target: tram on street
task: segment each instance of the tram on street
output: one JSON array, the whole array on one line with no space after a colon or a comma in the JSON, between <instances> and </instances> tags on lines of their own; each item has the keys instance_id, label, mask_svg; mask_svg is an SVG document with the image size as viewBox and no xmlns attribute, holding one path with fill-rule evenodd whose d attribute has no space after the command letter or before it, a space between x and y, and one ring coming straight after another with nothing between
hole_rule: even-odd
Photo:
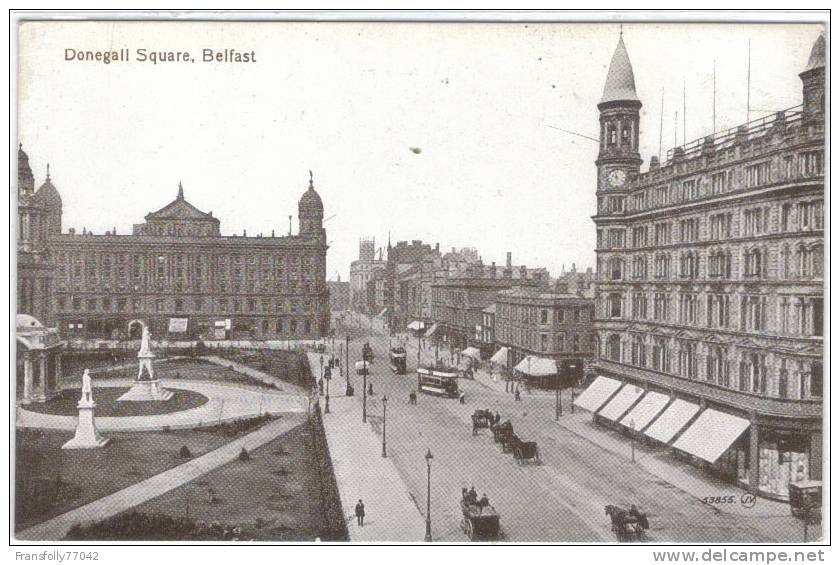
<instances>
[{"instance_id":1,"label":"tram on street","mask_svg":"<svg viewBox=\"0 0 840 565\"><path fill-rule=\"evenodd\" d=\"M404 347L399 346L390 348L389 356L390 358L390 366L393 372L398 375L404 375L406 372L406 351Z\"/></svg>"},{"instance_id":2,"label":"tram on street","mask_svg":"<svg viewBox=\"0 0 840 565\"><path fill-rule=\"evenodd\" d=\"M457 368L443 367L426 367L420 366L417 371L418 379L418 390L423 393L454 398L458 397L459 391L457 381L460 374Z\"/></svg>"}]
</instances>

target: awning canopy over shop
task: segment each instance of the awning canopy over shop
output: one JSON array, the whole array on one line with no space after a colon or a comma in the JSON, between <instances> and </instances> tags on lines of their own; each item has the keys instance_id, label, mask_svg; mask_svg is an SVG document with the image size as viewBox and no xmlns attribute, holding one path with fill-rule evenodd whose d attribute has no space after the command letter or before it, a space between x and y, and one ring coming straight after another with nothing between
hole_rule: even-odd
<instances>
[{"instance_id":1,"label":"awning canopy over shop","mask_svg":"<svg viewBox=\"0 0 840 565\"><path fill-rule=\"evenodd\" d=\"M659 417L655 419L643 433L649 437L663 443L669 443L676 435L694 416L700 409L699 405L691 403L681 399L675 399L665 410Z\"/></svg>"},{"instance_id":2,"label":"awning canopy over shop","mask_svg":"<svg viewBox=\"0 0 840 565\"><path fill-rule=\"evenodd\" d=\"M515 367L516 370L529 376L540 377L555 375L558 373L556 362L554 360L528 355Z\"/></svg>"},{"instance_id":3,"label":"awning canopy over shop","mask_svg":"<svg viewBox=\"0 0 840 565\"><path fill-rule=\"evenodd\" d=\"M509 350L507 347L501 347L498 351L494 353L490 359L491 363L499 365L507 365L508 356Z\"/></svg>"},{"instance_id":4,"label":"awning canopy over shop","mask_svg":"<svg viewBox=\"0 0 840 565\"><path fill-rule=\"evenodd\" d=\"M658 392L650 391L638 402L632 410L621 419L620 423L637 431L641 431L657 417L667 405L670 399L668 395Z\"/></svg>"},{"instance_id":5,"label":"awning canopy over shop","mask_svg":"<svg viewBox=\"0 0 840 565\"><path fill-rule=\"evenodd\" d=\"M749 426L750 422L746 419L712 409L706 409L698 418L678 439L673 445L676 448L696 456L713 464L738 438Z\"/></svg>"},{"instance_id":6,"label":"awning canopy over shop","mask_svg":"<svg viewBox=\"0 0 840 565\"><path fill-rule=\"evenodd\" d=\"M438 324L432 324L426 332L424 337L432 337L436 331L438 326L436 325Z\"/></svg>"},{"instance_id":7,"label":"awning canopy over shop","mask_svg":"<svg viewBox=\"0 0 840 565\"><path fill-rule=\"evenodd\" d=\"M622 382L603 376L598 376L581 395L575 399L574 405L594 413L606 403L609 398L621 387Z\"/></svg>"},{"instance_id":8,"label":"awning canopy over shop","mask_svg":"<svg viewBox=\"0 0 840 565\"><path fill-rule=\"evenodd\" d=\"M644 389L634 384L628 384L624 385L602 409L597 412L598 415L612 421L618 421L621 416L631 408L644 394Z\"/></svg>"},{"instance_id":9,"label":"awning canopy over shop","mask_svg":"<svg viewBox=\"0 0 840 565\"><path fill-rule=\"evenodd\" d=\"M424 323L420 321L415 320L408 324L407 329L411 330L416 331L422 330L424 327Z\"/></svg>"},{"instance_id":10,"label":"awning canopy over shop","mask_svg":"<svg viewBox=\"0 0 840 565\"><path fill-rule=\"evenodd\" d=\"M477 348L471 346L464 349L461 353L462 355L479 361L481 357L480 352Z\"/></svg>"}]
</instances>

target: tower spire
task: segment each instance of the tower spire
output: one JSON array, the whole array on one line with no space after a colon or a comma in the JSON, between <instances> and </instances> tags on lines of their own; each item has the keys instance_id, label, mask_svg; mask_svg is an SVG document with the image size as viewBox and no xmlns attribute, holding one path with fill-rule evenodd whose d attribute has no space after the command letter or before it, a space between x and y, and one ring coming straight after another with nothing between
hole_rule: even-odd
<instances>
[{"instance_id":1,"label":"tower spire","mask_svg":"<svg viewBox=\"0 0 840 565\"><path fill-rule=\"evenodd\" d=\"M310 176L309 183L309 187L310 189L314 189L314 183L313 174L312 170L309 170L309 178Z\"/></svg>"},{"instance_id":2,"label":"tower spire","mask_svg":"<svg viewBox=\"0 0 840 565\"><path fill-rule=\"evenodd\" d=\"M184 196L183 189L181 181L179 181L177 199L179 200L183 200Z\"/></svg>"},{"instance_id":3,"label":"tower spire","mask_svg":"<svg viewBox=\"0 0 840 565\"><path fill-rule=\"evenodd\" d=\"M50 165L51 164L47 163L46 170L46 181L50 181Z\"/></svg>"}]
</instances>

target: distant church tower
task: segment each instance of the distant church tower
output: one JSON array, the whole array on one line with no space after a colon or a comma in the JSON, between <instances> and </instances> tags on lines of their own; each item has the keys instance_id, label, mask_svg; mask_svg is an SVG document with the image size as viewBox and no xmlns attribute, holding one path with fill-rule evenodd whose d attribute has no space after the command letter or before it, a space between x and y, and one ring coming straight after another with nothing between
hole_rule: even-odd
<instances>
[{"instance_id":1,"label":"distant church tower","mask_svg":"<svg viewBox=\"0 0 840 565\"><path fill-rule=\"evenodd\" d=\"M600 113L600 149L596 163L598 171L597 191L598 199L598 215L622 213L625 209L625 195L629 177L639 173L642 160L639 153L639 110L643 106L636 93L634 74L621 34L611 61L605 84L602 98L598 106Z\"/></svg>"}]
</instances>

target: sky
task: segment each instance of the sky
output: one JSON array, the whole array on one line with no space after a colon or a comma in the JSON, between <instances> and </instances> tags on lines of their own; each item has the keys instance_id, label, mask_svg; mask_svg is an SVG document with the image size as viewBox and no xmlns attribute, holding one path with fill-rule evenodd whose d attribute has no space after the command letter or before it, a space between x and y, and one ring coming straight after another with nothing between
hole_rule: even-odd
<instances>
[{"instance_id":1,"label":"sky","mask_svg":"<svg viewBox=\"0 0 840 565\"><path fill-rule=\"evenodd\" d=\"M415 238L443 248L476 247L485 262L503 263L509 250L516 264L547 267L554 276L574 262L579 270L594 265L596 168L598 124L597 105L620 30L617 23L240 23L198 22L28 22L18 28L18 141L23 144L39 187L49 162L52 180L63 197L63 229L130 232L132 225L174 199L181 181L187 201L219 218L223 234L287 233L290 214L297 233L297 203L308 183L310 169L325 206L328 278L346 280L361 237L375 237L378 245ZM634 69L641 110L640 143L644 166L660 151L660 121L662 117L662 151L713 132L713 100L718 131L747 121L747 74L749 60L751 119L801 104L801 73L822 26L807 24L722 24L632 23L623 25L624 40ZM196 63L113 63L65 61L65 49L97 51L118 49L191 52ZM255 63L205 63L200 60L203 48L255 53Z\"/></svg>"}]
</instances>

